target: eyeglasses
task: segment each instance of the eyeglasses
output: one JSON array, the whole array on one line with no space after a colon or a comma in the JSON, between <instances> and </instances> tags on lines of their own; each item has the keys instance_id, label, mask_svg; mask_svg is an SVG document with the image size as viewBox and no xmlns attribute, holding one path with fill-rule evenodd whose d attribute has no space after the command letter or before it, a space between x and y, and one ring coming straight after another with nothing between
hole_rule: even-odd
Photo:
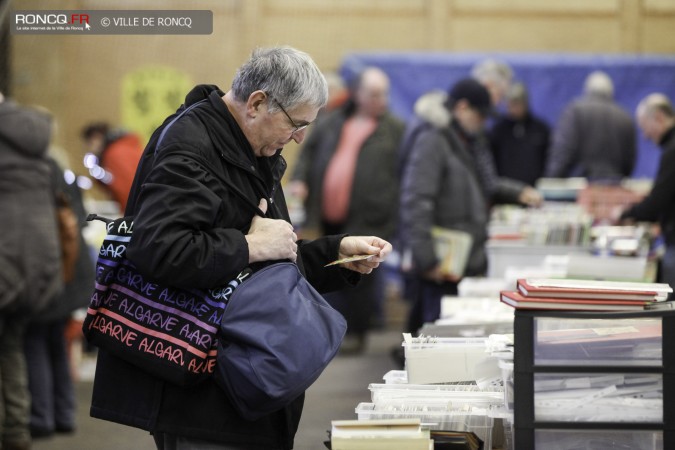
<instances>
[{"instance_id":1,"label":"eyeglasses","mask_svg":"<svg viewBox=\"0 0 675 450\"><path fill-rule=\"evenodd\" d=\"M300 126L295 123L294 121L283 107L279 101L272 97L269 97L277 104L281 110L286 116L294 128L293 132L290 134L292 135L307 128L310 124L310 123L305 124Z\"/></svg>"}]
</instances>

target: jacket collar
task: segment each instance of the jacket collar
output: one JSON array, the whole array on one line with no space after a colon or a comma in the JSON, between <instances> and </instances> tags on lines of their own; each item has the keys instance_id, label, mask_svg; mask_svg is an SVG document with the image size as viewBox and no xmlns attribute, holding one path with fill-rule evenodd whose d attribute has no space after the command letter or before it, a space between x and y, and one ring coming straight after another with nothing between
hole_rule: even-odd
<instances>
[{"instance_id":1,"label":"jacket collar","mask_svg":"<svg viewBox=\"0 0 675 450\"><path fill-rule=\"evenodd\" d=\"M222 99L224 92L214 85L197 85L186 97L185 108L206 98L208 107L199 107L198 117L204 124L215 147L220 153L224 160L248 172L252 175L266 182L280 180L286 168L286 164L279 152L271 157L257 158L243 132Z\"/></svg>"},{"instance_id":2,"label":"jacket collar","mask_svg":"<svg viewBox=\"0 0 675 450\"><path fill-rule=\"evenodd\" d=\"M659 142L660 147L664 147L668 142L674 139L675 139L675 126L674 126L670 128L670 129L666 131L662 137Z\"/></svg>"}]
</instances>

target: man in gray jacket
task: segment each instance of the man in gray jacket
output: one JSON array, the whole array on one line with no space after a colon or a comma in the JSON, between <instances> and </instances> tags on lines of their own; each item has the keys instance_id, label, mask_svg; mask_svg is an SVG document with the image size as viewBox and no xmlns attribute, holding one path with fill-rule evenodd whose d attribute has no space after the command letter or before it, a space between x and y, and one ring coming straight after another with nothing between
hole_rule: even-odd
<instances>
[{"instance_id":1,"label":"man in gray jacket","mask_svg":"<svg viewBox=\"0 0 675 450\"><path fill-rule=\"evenodd\" d=\"M2 228L0 232L0 393L0 430L3 450L16 450L29 449L31 444L29 427L30 405L25 357L23 351L23 341L26 325L31 314L42 308L61 288L61 258L50 169L45 156L50 138L51 120L49 116L35 110L21 107L9 100L4 101L0 94L0 210L2 214Z\"/></svg>"},{"instance_id":2,"label":"man in gray jacket","mask_svg":"<svg viewBox=\"0 0 675 450\"><path fill-rule=\"evenodd\" d=\"M618 179L630 176L634 168L636 157L636 128L629 114L613 101L613 85L611 79L604 72L596 71L587 76L584 89L586 96L571 103L564 111L554 133L545 175L549 177L570 177L579 176L594 179Z\"/></svg>"},{"instance_id":3,"label":"man in gray jacket","mask_svg":"<svg viewBox=\"0 0 675 450\"><path fill-rule=\"evenodd\" d=\"M431 227L440 227L469 233L473 240L464 275L469 276L483 275L486 271L487 263L484 245L487 238L488 208L489 194L482 182L476 158L472 153L480 143L483 127L491 105L488 91L474 79L465 79L456 83L451 89L445 104L452 116L447 126L430 126L422 130L414 141L404 172L401 189L401 234L404 255L410 255L410 270L413 275L414 304L409 319L408 329L415 332L423 323L435 320L440 314L440 300L443 295L456 295L459 278L445 274L435 253Z\"/></svg>"}]
</instances>

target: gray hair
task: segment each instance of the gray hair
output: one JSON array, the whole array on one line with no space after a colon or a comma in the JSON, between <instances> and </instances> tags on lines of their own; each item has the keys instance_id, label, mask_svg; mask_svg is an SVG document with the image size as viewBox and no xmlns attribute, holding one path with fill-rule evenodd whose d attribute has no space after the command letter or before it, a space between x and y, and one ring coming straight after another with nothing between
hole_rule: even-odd
<instances>
[{"instance_id":1,"label":"gray hair","mask_svg":"<svg viewBox=\"0 0 675 450\"><path fill-rule=\"evenodd\" d=\"M529 97L527 89L525 85L520 82L516 82L510 86L506 94L506 100L512 101L521 102L526 105L529 103Z\"/></svg>"},{"instance_id":2,"label":"gray hair","mask_svg":"<svg viewBox=\"0 0 675 450\"><path fill-rule=\"evenodd\" d=\"M672 104L667 96L661 93L653 93L641 100L637 108L637 116L643 116L652 115L658 111L664 114L665 117L670 118L675 117L675 112Z\"/></svg>"},{"instance_id":3,"label":"gray hair","mask_svg":"<svg viewBox=\"0 0 675 450\"><path fill-rule=\"evenodd\" d=\"M253 51L250 59L239 68L232 83L232 90L235 98L241 102L246 102L251 94L258 90L263 91L276 100L268 105L270 112L276 112L278 108L277 101L287 110L302 105L308 105L318 108L325 106L328 96L327 83L322 73L308 54L291 47L276 47L274 48L258 48Z\"/></svg>"},{"instance_id":4,"label":"gray hair","mask_svg":"<svg viewBox=\"0 0 675 450\"><path fill-rule=\"evenodd\" d=\"M513 77L513 72L511 68L507 63L493 59L485 59L474 66L471 71L471 76L482 84L488 83L490 84L495 83L502 87L505 90L509 85Z\"/></svg>"},{"instance_id":5,"label":"gray hair","mask_svg":"<svg viewBox=\"0 0 675 450\"><path fill-rule=\"evenodd\" d=\"M604 71L593 71L586 79L584 85L584 92L588 95L595 95L607 98L613 98L614 89L612 80Z\"/></svg>"}]
</instances>

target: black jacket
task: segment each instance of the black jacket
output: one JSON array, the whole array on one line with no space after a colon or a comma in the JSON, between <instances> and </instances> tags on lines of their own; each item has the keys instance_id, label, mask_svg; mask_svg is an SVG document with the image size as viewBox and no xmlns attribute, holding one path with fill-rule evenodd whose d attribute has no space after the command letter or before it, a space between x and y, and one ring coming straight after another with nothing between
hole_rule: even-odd
<instances>
[{"instance_id":1,"label":"black jacket","mask_svg":"<svg viewBox=\"0 0 675 450\"><path fill-rule=\"evenodd\" d=\"M489 133L491 147L494 157L495 165L499 176L518 180L533 187L538 178L542 177L544 173L549 142L550 129L546 123L529 113L521 120L515 120L506 116L500 118Z\"/></svg>"},{"instance_id":2,"label":"black jacket","mask_svg":"<svg viewBox=\"0 0 675 450\"><path fill-rule=\"evenodd\" d=\"M675 126L665 133L660 142L663 153L660 159L657 174L650 192L642 201L623 213L622 218L631 218L644 221L659 221L667 246L675 246Z\"/></svg>"},{"instance_id":3,"label":"black jacket","mask_svg":"<svg viewBox=\"0 0 675 450\"><path fill-rule=\"evenodd\" d=\"M256 158L248 142L221 98L223 93L214 86L198 86L186 96L186 106L207 99L171 126L156 153L155 146L161 130L174 116L169 117L153 135L143 154L130 195L126 215L134 215L134 230L127 254L141 272L161 283L205 288L223 285L248 265L248 249L245 237L260 197L270 199L267 218L290 220L279 182L287 165L280 155L269 158ZM290 449L300 418L304 395L288 407L254 422L249 422L238 416L222 390L211 379L192 387L181 387L164 382L101 350L98 360L91 412L92 416L148 430L226 443L256 445L271 449ZM324 269L324 265L337 256L341 236L333 236L310 242L299 242L298 265L309 281L321 292L338 288L348 283L343 269Z\"/></svg>"}]
</instances>

